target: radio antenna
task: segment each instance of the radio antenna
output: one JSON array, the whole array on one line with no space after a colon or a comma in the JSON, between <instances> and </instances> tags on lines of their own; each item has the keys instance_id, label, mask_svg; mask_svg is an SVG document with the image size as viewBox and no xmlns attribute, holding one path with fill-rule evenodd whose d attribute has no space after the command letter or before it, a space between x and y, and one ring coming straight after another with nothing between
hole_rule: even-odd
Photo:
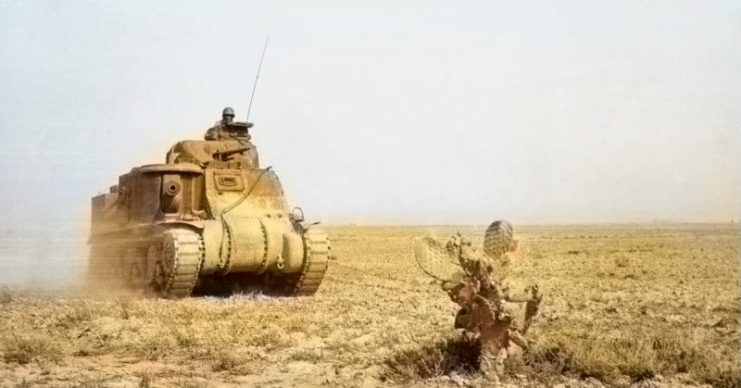
<instances>
[{"instance_id":1,"label":"radio antenna","mask_svg":"<svg viewBox=\"0 0 741 388\"><path fill-rule=\"evenodd\" d=\"M249 122L249 118L257 85L259 79L261 68L268 44L270 36L269 33L266 38L264 46L258 67L252 91L248 108L247 117L246 121Z\"/></svg>"}]
</instances>

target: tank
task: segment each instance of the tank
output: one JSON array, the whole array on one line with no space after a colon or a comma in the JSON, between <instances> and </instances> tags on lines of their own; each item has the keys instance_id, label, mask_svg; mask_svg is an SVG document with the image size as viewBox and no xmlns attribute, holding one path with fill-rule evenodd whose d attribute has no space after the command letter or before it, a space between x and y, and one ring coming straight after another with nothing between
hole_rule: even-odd
<instances>
[{"instance_id":1,"label":"tank","mask_svg":"<svg viewBox=\"0 0 741 388\"><path fill-rule=\"evenodd\" d=\"M91 280L106 287L120 286L173 299L193 295L230 293L240 290L259 290L269 294L292 295L312 295L317 291L327 268L330 248L326 234L315 225L304 221L303 211L299 208L290 209L278 177L270 167L264 168L260 165L257 149L251 141L250 133L251 123L234 122L227 116L206 132L205 140L187 140L176 143L166 154L166 163L140 166L121 176L109 192L92 197L89 273Z\"/></svg>"}]
</instances>

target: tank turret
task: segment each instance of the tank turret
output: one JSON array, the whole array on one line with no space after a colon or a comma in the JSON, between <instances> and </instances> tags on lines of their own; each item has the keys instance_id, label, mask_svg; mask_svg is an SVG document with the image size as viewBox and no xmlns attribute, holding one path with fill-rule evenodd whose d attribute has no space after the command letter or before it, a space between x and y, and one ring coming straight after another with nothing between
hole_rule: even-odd
<instances>
[{"instance_id":1,"label":"tank turret","mask_svg":"<svg viewBox=\"0 0 741 388\"><path fill-rule=\"evenodd\" d=\"M320 230L305 223L301 209L290 210L279 180L274 171L260 166L258 153L249 133L252 123L232 121L235 112L227 107L221 120L207 131L203 140L187 140L176 143L167 154L165 163L137 167L119 177L118 185L112 187L110 192L92 198L92 211L89 266L91 279L109 284L116 282L131 288L155 293L163 297L179 298L191 295L230 292L247 289L287 295L311 295L317 291L327 267L330 246L326 235Z\"/></svg>"}]
</instances>

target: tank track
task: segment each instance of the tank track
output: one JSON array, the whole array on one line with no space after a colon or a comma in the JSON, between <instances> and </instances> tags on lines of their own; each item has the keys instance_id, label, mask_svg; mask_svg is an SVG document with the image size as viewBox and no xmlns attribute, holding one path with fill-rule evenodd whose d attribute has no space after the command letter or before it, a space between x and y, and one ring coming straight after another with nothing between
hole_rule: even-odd
<instances>
[{"instance_id":1,"label":"tank track","mask_svg":"<svg viewBox=\"0 0 741 388\"><path fill-rule=\"evenodd\" d=\"M309 231L304 234L304 238L306 250L305 262L298 280L295 285L291 293L298 296L304 296L313 295L319 287L328 266L330 247L327 236L322 232Z\"/></svg>"},{"instance_id":2,"label":"tank track","mask_svg":"<svg viewBox=\"0 0 741 388\"><path fill-rule=\"evenodd\" d=\"M171 228L162 233L162 254L160 263L170 268L163 268L164 278L159 290L161 296L172 299L189 297L198 279L198 275L203 261L204 253L204 244L201 236L192 230L184 228Z\"/></svg>"}]
</instances>

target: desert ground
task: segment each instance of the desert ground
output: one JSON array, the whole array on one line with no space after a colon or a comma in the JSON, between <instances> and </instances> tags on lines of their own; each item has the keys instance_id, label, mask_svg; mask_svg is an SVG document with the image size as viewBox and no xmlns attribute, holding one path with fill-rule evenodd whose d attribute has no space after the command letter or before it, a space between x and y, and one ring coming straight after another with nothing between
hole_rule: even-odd
<instances>
[{"instance_id":1,"label":"desert ground","mask_svg":"<svg viewBox=\"0 0 741 388\"><path fill-rule=\"evenodd\" d=\"M392 227L326 226L333 245L333 257L321 288L314 297L278 298L252 293L221 297L197 297L174 301L113 292L105 293L74 286L58 290L9 285L0 290L0 386L210 387L229 386L487 386L493 383L476 372L475 348L461 340L452 323L457 308L441 290L440 285L421 272L412 257L411 238L431 235L443 241L457 230L480 244L485 226L451 227ZM696 386L739 387L739 227L729 224L659 224L539 226L515 226L520 248L513 255L509 277L538 286L545 296L540 314L527 336L533 344L527 353L507 360L502 386Z\"/></svg>"}]
</instances>

